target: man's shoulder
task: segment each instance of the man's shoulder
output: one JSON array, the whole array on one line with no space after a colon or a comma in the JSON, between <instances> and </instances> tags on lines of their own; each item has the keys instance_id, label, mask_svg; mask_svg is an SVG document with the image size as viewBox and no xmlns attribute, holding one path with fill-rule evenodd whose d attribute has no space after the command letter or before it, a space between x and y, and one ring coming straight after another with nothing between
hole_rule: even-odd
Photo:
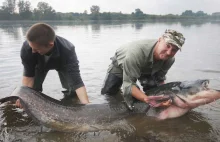
<instances>
[{"instance_id":1,"label":"man's shoulder","mask_svg":"<svg viewBox=\"0 0 220 142\"><path fill-rule=\"evenodd\" d=\"M158 40L156 39L137 39L139 40L135 40L128 43L133 44L139 44L137 43L141 44L142 43L143 44L155 42Z\"/></svg>"},{"instance_id":2,"label":"man's shoulder","mask_svg":"<svg viewBox=\"0 0 220 142\"><path fill-rule=\"evenodd\" d=\"M36 59L38 53L32 53L32 49L29 45L27 41L24 41L20 52L20 55L23 61L25 60L26 61L33 61L31 60L35 58Z\"/></svg>"},{"instance_id":3,"label":"man's shoulder","mask_svg":"<svg viewBox=\"0 0 220 142\"><path fill-rule=\"evenodd\" d=\"M56 35L55 41L67 41L70 42L68 40L63 37Z\"/></svg>"},{"instance_id":4,"label":"man's shoulder","mask_svg":"<svg viewBox=\"0 0 220 142\"><path fill-rule=\"evenodd\" d=\"M157 41L156 39L144 39L140 40L132 42L130 46L131 46L130 48L133 53L135 51L144 53L145 55L150 53Z\"/></svg>"},{"instance_id":5,"label":"man's shoulder","mask_svg":"<svg viewBox=\"0 0 220 142\"><path fill-rule=\"evenodd\" d=\"M151 48L157 41L157 39L144 39L136 41L136 45L137 44L140 46L147 47Z\"/></svg>"},{"instance_id":6,"label":"man's shoulder","mask_svg":"<svg viewBox=\"0 0 220 142\"><path fill-rule=\"evenodd\" d=\"M21 49L21 52L32 52L32 50L30 46L29 45L28 41L26 41L28 40L24 41Z\"/></svg>"},{"instance_id":7,"label":"man's shoulder","mask_svg":"<svg viewBox=\"0 0 220 142\"><path fill-rule=\"evenodd\" d=\"M138 40L130 42L126 44L122 45L122 47L134 48L138 49L136 48L151 48L157 41L157 39L140 39L142 40Z\"/></svg>"},{"instance_id":8,"label":"man's shoulder","mask_svg":"<svg viewBox=\"0 0 220 142\"><path fill-rule=\"evenodd\" d=\"M75 48L73 44L68 40L60 36L56 36L55 41L58 45L58 49L60 47L65 48L70 50Z\"/></svg>"}]
</instances>

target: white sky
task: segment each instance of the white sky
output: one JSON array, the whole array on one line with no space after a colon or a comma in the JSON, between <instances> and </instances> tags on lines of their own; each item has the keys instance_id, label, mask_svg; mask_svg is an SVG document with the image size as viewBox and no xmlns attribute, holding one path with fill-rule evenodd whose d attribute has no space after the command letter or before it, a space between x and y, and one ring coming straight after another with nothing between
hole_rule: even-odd
<instances>
[{"instance_id":1,"label":"white sky","mask_svg":"<svg viewBox=\"0 0 220 142\"><path fill-rule=\"evenodd\" d=\"M144 13L151 14L158 14L156 15L163 14L161 15L168 14L180 14L186 10L191 10L194 12L196 12L200 10L205 12L206 13L211 14L214 12L220 12L220 0L29 0L31 3L32 8L36 8L38 2L42 1L46 2L56 10L56 12L78 12L82 13L86 9L89 13L90 11L90 7L93 5L98 5L100 8L100 12L116 12L129 13L134 12L136 8L140 8ZM0 5L2 5L2 2L6 0L0 0Z\"/></svg>"}]
</instances>

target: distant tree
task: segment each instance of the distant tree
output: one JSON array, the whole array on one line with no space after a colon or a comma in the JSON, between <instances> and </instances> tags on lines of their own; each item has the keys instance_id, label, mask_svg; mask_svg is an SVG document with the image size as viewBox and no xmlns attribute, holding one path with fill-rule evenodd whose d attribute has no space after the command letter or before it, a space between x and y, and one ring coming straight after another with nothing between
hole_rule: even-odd
<instances>
[{"instance_id":1,"label":"distant tree","mask_svg":"<svg viewBox=\"0 0 220 142\"><path fill-rule=\"evenodd\" d=\"M99 14L100 8L100 7L96 5L92 5L94 6L90 7L90 10L92 14Z\"/></svg>"},{"instance_id":2,"label":"distant tree","mask_svg":"<svg viewBox=\"0 0 220 142\"><path fill-rule=\"evenodd\" d=\"M138 8L136 9L135 10L135 15L143 15L143 12Z\"/></svg>"},{"instance_id":3,"label":"distant tree","mask_svg":"<svg viewBox=\"0 0 220 142\"><path fill-rule=\"evenodd\" d=\"M48 3L44 2L39 2L37 6L37 9L34 9L34 15L35 15L37 19L44 19L51 20L55 19L56 15L56 12L55 11Z\"/></svg>"},{"instance_id":4,"label":"distant tree","mask_svg":"<svg viewBox=\"0 0 220 142\"><path fill-rule=\"evenodd\" d=\"M35 20L39 20L42 19L43 15L41 11L40 11L36 8L34 8L33 13L33 17Z\"/></svg>"},{"instance_id":5,"label":"distant tree","mask_svg":"<svg viewBox=\"0 0 220 142\"><path fill-rule=\"evenodd\" d=\"M144 13L138 8L134 10L136 11L133 13L131 14L133 14L135 19L144 19Z\"/></svg>"},{"instance_id":6,"label":"distant tree","mask_svg":"<svg viewBox=\"0 0 220 142\"><path fill-rule=\"evenodd\" d=\"M11 14L7 12L2 9L0 9L0 20L10 20Z\"/></svg>"},{"instance_id":7,"label":"distant tree","mask_svg":"<svg viewBox=\"0 0 220 142\"><path fill-rule=\"evenodd\" d=\"M96 5L92 5L94 6L90 7L91 15L91 20L99 20L99 16L100 12L99 14L100 8L100 7Z\"/></svg>"},{"instance_id":8,"label":"distant tree","mask_svg":"<svg viewBox=\"0 0 220 142\"><path fill-rule=\"evenodd\" d=\"M2 10L10 14L14 14L15 13L16 1L17 0L5 0L3 3Z\"/></svg>"},{"instance_id":9,"label":"distant tree","mask_svg":"<svg viewBox=\"0 0 220 142\"><path fill-rule=\"evenodd\" d=\"M128 14L123 14L120 12L114 12L109 14L111 14L111 19L114 20L126 20L128 18Z\"/></svg>"},{"instance_id":10,"label":"distant tree","mask_svg":"<svg viewBox=\"0 0 220 142\"><path fill-rule=\"evenodd\" d=\"M31 8L31 3L29 1L19 0L18 4L18 8L19 14L22 19L31 19L32 15Z\"/></svg>"},{"instance_id":11,"label":"distant tree","mask_svg":"<svg viewBox=\"0 0 220 142\"><path fill-rule=\"evenodd\" d=\"M83 14L87 15L88 13L86 9L83 13Z\"/></svg>"},{"instance_id":12,"label":"distant tree","mask_svg":"<svg viewBox=\"0 0 220 142\"><path fill-rule=\"evenodd\" d=\"M101 15L101 19L104 20L112 20L111 13L109 12L103 12Z\"/></svg>"},{"instance_id":13,"label":"distant tree","mask_svg":"<svg viewBox=\"0 0 220 142\"><path fill-rule=\"evenodd\" d=\"M80 15L79 19L83 21L86 20L88 20L89 14L88 16L88 11L86 10L84 10L83 14Z\"/></svg>"},{"instance_id":14,"label":"distant tree","mask_svg":"<svg viewBox=\"0 0 220 142\"><path fill-rule=\"evenodd\" d=\"M195 13L195 16L199 16L199 17L203 16L207 16L207 14L202 11L199 11Z\"/></svg>"},{"instance_id":15,"label":"distant tree","mask_svg":"<svg viewBox=\"0 0 220 142\"><path fill-rule=\"evenodd\" d=\"M220 17L220 12L214 12L216 13L212 13L211 17L214 19L218 19L219 21Z\"/></svg>"},{"instance_id":16,"label":"distant tree","mask_svg":"<svg viewBox=\"0 0 220 142\"><path fill-rule=\"evenodd\" d=\"M220 12L215 12L211 14L213 15L211 16L220 16Z\"/></svg>"},{"instance_id":17,"label":"distant tree","mask_svg":"<svg viewBox=\"0 0 220 142\"><path fill-rule=\"evenodd\" d=\"M193 10L187 10L180 15L182 16L194 16L196 14L191 11Z\"/></svg>"}]
</instances>

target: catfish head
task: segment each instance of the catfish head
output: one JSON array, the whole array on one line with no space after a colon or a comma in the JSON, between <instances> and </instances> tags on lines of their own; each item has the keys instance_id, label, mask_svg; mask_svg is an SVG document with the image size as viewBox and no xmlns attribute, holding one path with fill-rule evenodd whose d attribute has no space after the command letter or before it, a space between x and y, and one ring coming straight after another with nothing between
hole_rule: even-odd
<instances>
[{"instance_id":1,"label":"catfish head","mask_svg":"<svg viewBox=\"0 0 220 142\"><path fill-rule=\"evenodd\" d=\"M160 96L162 97L155 99L158 101L162 100L163 101L171 100L171 105L163 107L164 106L155 105L160 111L160 112L157 117L160 119L165 119L178 117L183 115L189 111L189 110L193 109L202 105L208 104L220 98L220 92L216 90L211 89L208 87L209 83L209 80L197 80L195 81L186 81L182 82L178 85L174 86L172 91L169 91L165 92L164 97Z\"/></svg>"},{"instance_id":2,"label":"catfish head","mask_svg":"<svg viewBox=\"0 0 220 142\"><path fill-rule=\"evenodd\" d=\"M206 90L208 90L209 80L196 80L194 81L190 81L176 82L172 82L159 86L156 93L152 96L149 96L148 99L149 104L153 107L165 106L167 106L162 103L169 102L169 103L171 102L175 104L179 104L180 102L184 103L187 101L183 98L186 98L199 92Z\"/></svg>"},{"instance_id":3,"label":"catfish head","mask_svg":"<svg viewBox=\"0 0 220 142\"><path fill-rule=\"evenodd\" d=\"M176 90L175 89L178 91L178 95L194 95L199 92L206 90L208 90L209 80L205 79L203 80L188 81L184 81L182 82L177 86L173 87L172 90Z\"/></svg>"},{"instance_id":4,"label":"catfish head","mask_svg":"<svg viewBox=\"0 0 220 142\"><path fill-rule=\"evenodd\" d=\"M212 89L211 90L208 86L209 84L209 80L195 80L197 81L189 82L182 82L180 86L181 91L172 98L173 100L173 104L181 108L192 109L201 105L204 105L212 102L220 98L220 92L216 90Z\"/></svg>"}]
</instances>

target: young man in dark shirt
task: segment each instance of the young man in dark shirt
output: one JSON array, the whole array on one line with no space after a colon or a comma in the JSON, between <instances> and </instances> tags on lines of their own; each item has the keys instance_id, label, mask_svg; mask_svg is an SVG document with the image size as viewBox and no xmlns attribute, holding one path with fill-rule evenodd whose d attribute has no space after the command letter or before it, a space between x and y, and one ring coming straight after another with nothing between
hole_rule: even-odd
<instances>
[{"instance_id":1,"label":"young man in dark shirt","mask_svg":"<svg viewBox=\"0 0 220 142\"><path fill-rule=\"evenodd\" d=\"M27 40L23 44L21 51L21 58L24 69L22 83L24 85L32 88L38 91L42 91L42 85L48 71L54 69L58 72L62 86L63 88L67 89L67 94L71 94L75 91L81 103L85 104L89 103L87 92L81 77L78 63L79 63L78 59L76 54L74 45L67 40L61 37L56 35L53 29L48 25L44 23L37 23L30 27L26 35ZM19 101L16 101L17 106L21 106L20 105Z\"/></svg>"}]
</instances>

